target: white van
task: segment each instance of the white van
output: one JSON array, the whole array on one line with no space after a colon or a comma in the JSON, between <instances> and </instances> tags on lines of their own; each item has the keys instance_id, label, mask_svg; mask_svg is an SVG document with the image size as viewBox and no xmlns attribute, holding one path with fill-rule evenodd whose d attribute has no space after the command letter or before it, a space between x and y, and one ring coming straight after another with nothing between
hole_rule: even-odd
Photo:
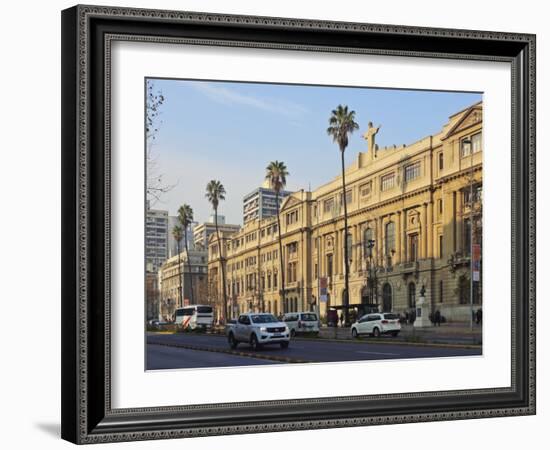
<instances>
[{"instance_id":1,"label":"white van","mask_svg":"<svg viewBox=\"0 0 550 450\"><path fill-rule=\"evenodd\" d=\"M313 312L290 312L283 315L283 322L285 322L290 330L292 337L296 334L305 333L319 334L319 319L317 314Z\"/></svg>"},{"instance_id":2,"label":"white van","mask_svg":"<svg viewBox=\"0 0 550 450\"><path fill-rule=\"evenodd\" d=\"M175 322L176 326L186 329L188 328L194 330L198 328L202 328L204 329L212 327L214 315L212 306L204 305L190 305L185 307L176 309L175 314Z\"/></svg>"}]
</instances>

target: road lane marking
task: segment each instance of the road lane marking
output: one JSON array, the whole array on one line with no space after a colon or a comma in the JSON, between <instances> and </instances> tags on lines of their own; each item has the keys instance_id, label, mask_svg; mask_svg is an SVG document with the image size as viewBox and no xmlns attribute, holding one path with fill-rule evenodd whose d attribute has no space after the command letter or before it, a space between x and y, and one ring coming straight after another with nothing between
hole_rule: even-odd
<instances>
[{"instance_id":1,"label":"road lane marking","mask_svg":"<svg viewBox=\"0 0 550 450\"><path fill-rule=\"evenodd\" d=\"M394 356L400 356L400 354L394 353L379 352L363 351L356 351L356 353L365 354L381 355Z\"/></svg>"}]
</instances>

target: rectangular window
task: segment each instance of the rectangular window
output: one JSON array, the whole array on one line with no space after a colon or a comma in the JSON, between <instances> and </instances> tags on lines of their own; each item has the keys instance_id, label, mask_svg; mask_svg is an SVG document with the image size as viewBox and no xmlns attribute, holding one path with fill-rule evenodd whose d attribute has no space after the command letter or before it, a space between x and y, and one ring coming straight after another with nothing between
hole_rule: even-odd
<instances>
[{"instance_id":1,"label":"rectangular window","mask_svg":"<svg viewBox=\"0 0 550 450\"><path fill-rule=\"evenodd\" d=\"M391 258L395 252L395 222L388 222L385 227L385 254L387 258Z\"/></svg>"},{"instance_id":2,"label":"rectangular window","mask_svg":"<svg viewBox=\"0 0 550 450\"><path fill-rule=\"evenodd\" d=\"M463 193L463 197L464 205L468 207L473 200L473 203L481 202L482 198L482 188L481 184L477 185L472 187L474 188L468 188L464 189Z\"/></svg>"},{"instance_id":3,"label":"rectangular window","mask_svg":"<svg viewBox=\"0 0 550 450\"><path fill-rule=\"evenodd\" d=\"M472 145L472 152L475 153L480 152L482 149L482 134L481 132L476 134L471 137Z\"/></svg>"},{"instance_id":4,"label":"rectangular window","mask_svg":"<svg viewBox=\"0 0 550 450\"><path fill-rule=\"evenodd\" d=\"M438 155L438 166L440 171L444 169L444 156L443 152L440 152Z\"/></svg>"},{"instance_id":5,"label":"rectangular window","mask_svg":"<svg viewBox=\"0 0 550 450\"><path fill-rule=\"evenodd\" d=\"M349 205L352 201L352 191L351 189L346 191L346 203ZM343 205L343 197L341 193L339 195L340 204Z\"/></svg>"},{"instance_id":6,"label":"rectangular window","mask_svg":"<svg viewBox=\"0 0 550 450\"><path fill-rule=\"evenodd\" d=\"M413 180L419 177L420 175L420 162L416 162L405 167L405 181L408 182Z\"/></svg>"},{"instance_id":7,"label":"rectangular window","mask_svg":"<svg viewBox=\"0 0 550 450\"><path fill-rule=\"evenodd\" d=\"M443 258L443 235L439 235L439 257L442 258Z\"/></svg>"},{"instance_id":8,"label":"rectangular window","mask_svg":"<svg viewBox=\"0 0 550 450\"><path fill-rule=\"evenodd\" d=\"M382 176L381 181L381 191L386 191L394 187L395 185L395 173L391 173L386 175Z\"/></svg>"},{"instance_id":9,"label":"rectangular window","mask_svg":"<svg viewBox=\"0 0 550 450\"><path fill-rule=\"evenodd\" d=\"M472 143L469 137L466 137L460 140L460 152L462 157L465 157L470 155L471 147Z\"/></svg>"},{"instance_id":10,"label":"rectangular window","mask_svg":"<svg viewBox=\"0 0 550 450\"><path fill-rule=\"evenodd\" d=\"M439 302L442 303L443 303L443 280L440 280L439 287Z\"/></svg>"},{"instance_id":11,"label":"rectangular window","mask_svg":"<svg viewBox=\"0 0 550 450\"><path fill-rule=\"evenodd\" d=\"M442 199L438 199L438 209L439 215L442 215L443 211L443 201Z\"/></svg>"},{"instance_id":12,"label":"rectangular window","mask_svg":"<svg viewBox=\"0 0 550 450\"><path fill-rule=\"evenodd\" d=\"M330 213L333 211L334 207L334 198L332 198L325 200L323 203L323 209L324 213Z\"/></svg>"},{"instance_id":13,"label":"rectangular window","mask_svg":"<svg viewBox=\"0 0 550 450\"><path fill-rule=\"evenodd\" d=\"M333 271L333 256L334 255L331 254L327 255L327 275L328 277L332 277Z\"/></svg>"},{"instance_id":14,"label":"rectangular window","mask_svg":"<svg viewBox=\"0 0 550 450\"><path fill-rule=\"evenodd\" d=\"M409 236L409 260L410 262L414 262L418 260L418 234L413 234Z\"/></svg>"},{"instance_id":15,"label":"rectangular window","mask_svg":"<svg viewBox=\"0 0 550 450\"><path fill-rule=\"evenodd\" d=\"M293 242L293 243L287 245L287 250L290 256L291 256L297 253L297 242Z\"/></svg>"},{"instance_id":16,"label":"rectangular window","mask_svg":"<svg viewBox=\"0 0 550 450\"><path fill-rule=\"evenodd\" d=\"M362 197L367 197L371 195L372 191L372 181L369 181L361 186L360 189L360 193Z\"/></svg>"}]
</instances>

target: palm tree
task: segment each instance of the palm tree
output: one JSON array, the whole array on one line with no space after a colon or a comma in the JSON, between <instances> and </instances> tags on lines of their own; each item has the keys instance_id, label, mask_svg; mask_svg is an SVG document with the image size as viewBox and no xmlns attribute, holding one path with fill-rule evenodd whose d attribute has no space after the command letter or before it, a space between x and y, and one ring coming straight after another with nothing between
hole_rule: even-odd
<instances>
[{"instance_id":1,"label":"palm tree","mask_svg":"<svg viewBox=\"0 0 550 450\"><path fill-rule=\"evenodd\" d=\"M332 111L329 121L329 126L326 133L333 138L333 142L337 143L340 151L341 157L342 185L342 194L344 209L344 248L345 270L344 312L344 323L348 325L349 301L349 267L348 244L348 232L347 209L345 174L345 167L344 156L345 150L348 145L348 136L358 129L359 125L355 121L355 111L349 111L347 106L338 105L336 109Z\"/></svg>"},{"instance_id":2,"label":"palm tree","mask_svg":"<svg viewBox=\"0 0 550 450\"><path fill-rule=\"evenodd\" d=\"M286 177L290 175L284 162L272 161L266 168L266 174L265 178L269 181L271 187L275 192L276 196L277 216L279 251L281 282L281 288L280 292L281 300L281 311L284 307L285 295L285 283L283 261L283 257L280 220L279 207L279 197L280 193L284 188L286 184Z\"/></svg>"},{"instance_id":3,"label":"palm tree","mask_svg":"<svg viewBox=\"0 0 550 450\"><path fill-rule=\"evenodd\" d=\"M218 250L220 261L222 277L223 295L223 318L226 322L228 315L227 293L225 275L225 270L222 252L222 245L219 232L218 221L218 210L219 202L225 199L225 189L222 183L217 180L211 180L206 187L206 197L211 204L214 210L215 227L216 231L218 246Z\"/></svg>"},{"instance_id":4,"label":"palm tree","mask_svg":"<svg viewBox=\"0 0 550 450\"><path fill-rule=\"evenodd\" d=\"M179 307L183 306L182 303L182 290L181 267L180 244L182 237L183 231L182 226L177 225L172 228L172 235L176 241L178 257L178 273L179 285L178 294L179 298L178 305Z\"/></svg>"},{"instance_id":5,"label":"palm tree","mask_svg":"<svg viewBox=\"0 0 550 450\"><path fill-rule=\"evenodd\" d=\"M187 233L189 227L193 221L193 209L187 204L183 204L178 210L178 221L183 231L183 236L187 259L189 276L190 284L190 303L194 305L193 286L191 266L191 260L188 249L188 244Z\"/></svg>"}]
</instances>

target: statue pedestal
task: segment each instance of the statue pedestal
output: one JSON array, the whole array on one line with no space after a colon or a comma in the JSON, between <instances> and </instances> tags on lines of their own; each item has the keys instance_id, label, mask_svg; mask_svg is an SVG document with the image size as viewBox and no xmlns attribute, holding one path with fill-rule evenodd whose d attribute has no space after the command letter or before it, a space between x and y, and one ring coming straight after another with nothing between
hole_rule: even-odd
<instances>
[{"instance_id":1,"label":"statue pedestal","mask_svg":"<svg viewBox=\"0 0 550 450\"><path fill-rule=\"evenodd\" d=\"M413 324L413 327L418 328L431 327L432 325L429 316L428 306L426 300L424 296L420 296L416 304L416 318Z\"/></svg>"}]
</instances>

